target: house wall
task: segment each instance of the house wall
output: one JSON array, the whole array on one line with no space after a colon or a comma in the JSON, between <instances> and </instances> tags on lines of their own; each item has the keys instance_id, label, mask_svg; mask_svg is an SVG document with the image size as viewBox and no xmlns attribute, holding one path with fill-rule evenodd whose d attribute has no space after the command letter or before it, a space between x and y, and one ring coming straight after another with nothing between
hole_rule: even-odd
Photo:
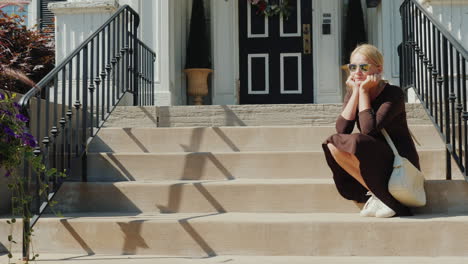
<instances>
[{"instance_id":1,"label":"house wall","mask_svg":"<svg viewBox=\"0 0 468 264\"><path fill-rule=\"evenodd\" d=\"M156 1L136 0L98 0L93 3L115 2L121 5L128 4L141 14L140 38L157 53L155 69L156 103L160 105L184 105L188 103L186 95L186 80L183 72L190 20L191 1L183 0L160 0ZM211 99L213 104L238 104L238 40L237 1L204 0L207 11L207 20L212 38L212 55L214 72L211 78ZM399 59L396 48L401 43L401 18L399 12L399 7L403 0L383 0L378 8L366 8L365 0L362 0L370 44L374 44L382 50L385 60L385 78L395 84L399 84ZM57 62L62 59L111 15L115 10L99 13L93 12L91 7L76 13L57 13ZM328 61L321 57L325 54L333 65L321 65L321 68L338 68L340 64L341 36L342 1L314 0L314 24L320 26L320 15L326 12L332 12L337 21L334 21L336 34L329 39L318 35L313 38L315 50L314 65ZM467 47L468 43L468 27L462 24L468 20L468 1L464 0L419 0L449 31ZM324 76L330 71L322 72L315 66L315 77L316 103L341 102L342 83L338 80ZM330 60L329 56L334 50L338 50L337 57ZM74 0L70 2L88 2L84 0ZM33 0L33 6L38 0Z\"/></svg>"},{"instance_id":2,"label":"house wall","mask_svg":"<svg viewBox=\"0 0 468 264\"><path fill-rule=\"evenodd\" d=\"M94 1L80 0L69 1L51 4L52 9L56 16L56 60L58 64L100 26L118 9L119 5L129 5L140 14L139 38L157 53L155 68L156 105L172 105L185 104L185 83L182 71L183 63L182 56L185 52L185 38L186 34L185 25L186 0L162 0L154 1L132 0L98 0Z\"/></svg>"},{"instance_id":3,"label":"house wall","mask_svg":"<svg viewBox=\"0 0 468 264\"><path fill-rule=\"evenodd\" d=\"M432 14L434 18L442 24L452 35L456 39L463 45L465 49L468 49L468 1L466 0L419 0L420 3L425 7L427 11Z\"/></svg>"},{"instance_id":4,"label":"house wall","mask_svg":"<svg viewBox=\"0 0 468 264\"><path fill-rule=\"evenodd\" d=\"M399 69L400 67L398 50L397 49L398 45L402 42L402 30L401 17L399 9L404 0L382 0L381 4L375 8L366 8L365 13L368 36L368 41L380 49L384 57L384 74L383 78L387 80L392 84L396 85L400 85L400 73ZM417 101L415 93L412 89L408 89L408 102L413 103ZM366 7L364 0L363 2L363 7Z\"/></svg>"},{"instance_id":5,"label":"house wall","mask_svg":"<svg viewBox=\"0 0 468 264\"><path fill-rule=\"evenodd\" d=\"M118 3L114 0L101 0L93 2L82 1L66 2L61 2L50 4L49 8L55 15L55 34L56 44L55 42L56 52L56 63L58 64L62 61L105 22L118 8Z\"/></svg>"},{"instance_id":6,"label":"house wall","mask_svg":"<svg viewBox=\"0 0 468 264\"><path fill-rule=\"evenodd\" d=\"M365 1L364 1L363 6L365 9L367 30L368 34L368 42L378 47L381 51L384 57L384 78L388 80L391 84L399 85L399 56L397 50L398 45L400 44L402 40L401 17L399 12L399 8L403 0L382 0L381 4L375 8L366 8Z\"/></svg>"},{"instance_id":7,"label":"house wall","mask_svg":"<svg viewBox=\"0 0 468 264\"><path fill-rule=\"evenodd\" d=\"M398 54L396 48L401 42L402 38L401 17L399 10L400 5L403 3L403 0L382 0L382 3L376 8L369 8L365 11L369 38L369 42L375 45L381 49L383 53L385 61L385 77L391 82L395 84L399 84L399 67ZM468 50L468 0L418 0L426 9L430 13ZM365 6L365 0L362 5Z\"/></svg>"}]
</instances>

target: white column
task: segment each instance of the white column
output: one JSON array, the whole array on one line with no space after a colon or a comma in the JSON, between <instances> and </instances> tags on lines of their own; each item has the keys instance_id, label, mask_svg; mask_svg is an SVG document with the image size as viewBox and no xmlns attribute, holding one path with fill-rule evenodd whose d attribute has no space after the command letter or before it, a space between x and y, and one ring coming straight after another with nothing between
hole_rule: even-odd
<instances>
[{"instance_id":1,"label":"white column","mask_svg":"<svg viewBox=\"0 0 468 264\"><path fill-rule=\"evenodd\" d=\"M342 0L317 0L313 2L313 24L312 37L313 43L314 93L315 103L338 103L342 102L342 83L340 77L342 73L341 67L341 14ZM324 18L323 14L331 14L331 35L322 35L322 23Z\"/></svg>"},{"instance_id":2,"label":"white column","mask_svg":"<svg viewBox=\"0 0 468 264\"><path fill-rule=\"evenodd\" d=\"M38 24L37 21L37 11L39 7L38 6L38 0L32 0L28 7L28 27L31 28Z\"/></svg>"},{"instance_id":3,"label":"white column","mask_svg":"<svg viewBox=\"0 0 468 264\"><path fill-rule=\"evenodd\" d=\"M212 90L213 88L213 104L218 105L238 104L237 91L237 85L239 76L238 63L239 52L238 39L238 12L237 1L231 1L211 0L211 21L212 43L212 60L214 72L212 77L213 81Z\"/></svg>"},{"instance_id":4,"label":"white column","mask_svg":"<svg viewBox=\"0 0 468 264\"><path fill-rule=\"evenodd\" d=\"M384 56L384 66L385 78L395 85L399 85L399 57L397 49L402 40L402 32L401 17L399 11L399 7L403 1L399 0L397 1L382 1L382 8L383 12L382 17L383 21L382 25L383 27L381 31L384 32L382 38L382 47L380 47L383 52Z\"/></svg>"},{"instance_id":5,"label":"white column","mask_svg":"<svg viewBox=\"0 0 468 264\"><path fill-rule=\"evenodd\" d=\"M174 84L171 81L171 49L170 45L171 41L171 33L170 0L161 0L157 1L142 1L142 14L141 39L156 51L155 76L155 88L156 90L155 97L156 104L161 106L168 105L172 105L173 98L171 92ZM151 21L151 24L146 22L147 21Z\"/></svg>"}]
</instances>

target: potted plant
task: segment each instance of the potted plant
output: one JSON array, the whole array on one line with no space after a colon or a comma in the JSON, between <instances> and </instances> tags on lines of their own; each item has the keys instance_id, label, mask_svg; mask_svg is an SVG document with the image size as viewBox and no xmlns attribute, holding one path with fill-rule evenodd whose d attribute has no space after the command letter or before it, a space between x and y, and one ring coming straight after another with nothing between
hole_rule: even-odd
<instances>
[{"instance_id":1,"label":"potted plant","mask_svg":"<svg viewBox=\"0 0 468 264\"><path fill-rule=\"evenodd\" d=\"M188 81L188 92L189 96L193 96L195 105L203 105L203 96L208 96L208 76L212 71L211 66L209 46L209 39L207 34L205 14L203 0L193 0L193 3L191 16L189 37L187 47L187 53L185 71Z\"/></svg>"}]
</instances>

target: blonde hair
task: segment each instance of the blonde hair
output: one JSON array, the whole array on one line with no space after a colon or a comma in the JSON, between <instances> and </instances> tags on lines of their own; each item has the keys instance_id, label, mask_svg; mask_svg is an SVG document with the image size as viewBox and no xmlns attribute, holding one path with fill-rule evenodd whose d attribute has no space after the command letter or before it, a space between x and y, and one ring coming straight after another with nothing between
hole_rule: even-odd
<instances>
[{"instance_id":1,"label":"blonde hair","mask_svg":"<svg viewBox=\"0 0 468 264\"><path fill-rule=\"evenodd\" d=\"M366 57L370 60L376 65L379 66L383 66L384 62L383 56L381 52L374 46L370 44L361 44L356 47L351 54L350 59L356 54L361 54Z\"/></svg>"}]
</instances>

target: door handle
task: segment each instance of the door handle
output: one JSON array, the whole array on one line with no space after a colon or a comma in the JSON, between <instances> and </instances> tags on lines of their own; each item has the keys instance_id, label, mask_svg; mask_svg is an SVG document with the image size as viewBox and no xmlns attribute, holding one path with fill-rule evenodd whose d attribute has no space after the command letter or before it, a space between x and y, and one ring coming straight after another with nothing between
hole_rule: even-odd
<instances>
[{"instance_id":1,"label":"door handle","mask_svg":"<svg viewBox=\"0 0 468 264\"><path fill-rule=\"evenodd\" d=\"M311 54L311 24L303 24L303 54Z\"/></svg>"}]
</instances>

